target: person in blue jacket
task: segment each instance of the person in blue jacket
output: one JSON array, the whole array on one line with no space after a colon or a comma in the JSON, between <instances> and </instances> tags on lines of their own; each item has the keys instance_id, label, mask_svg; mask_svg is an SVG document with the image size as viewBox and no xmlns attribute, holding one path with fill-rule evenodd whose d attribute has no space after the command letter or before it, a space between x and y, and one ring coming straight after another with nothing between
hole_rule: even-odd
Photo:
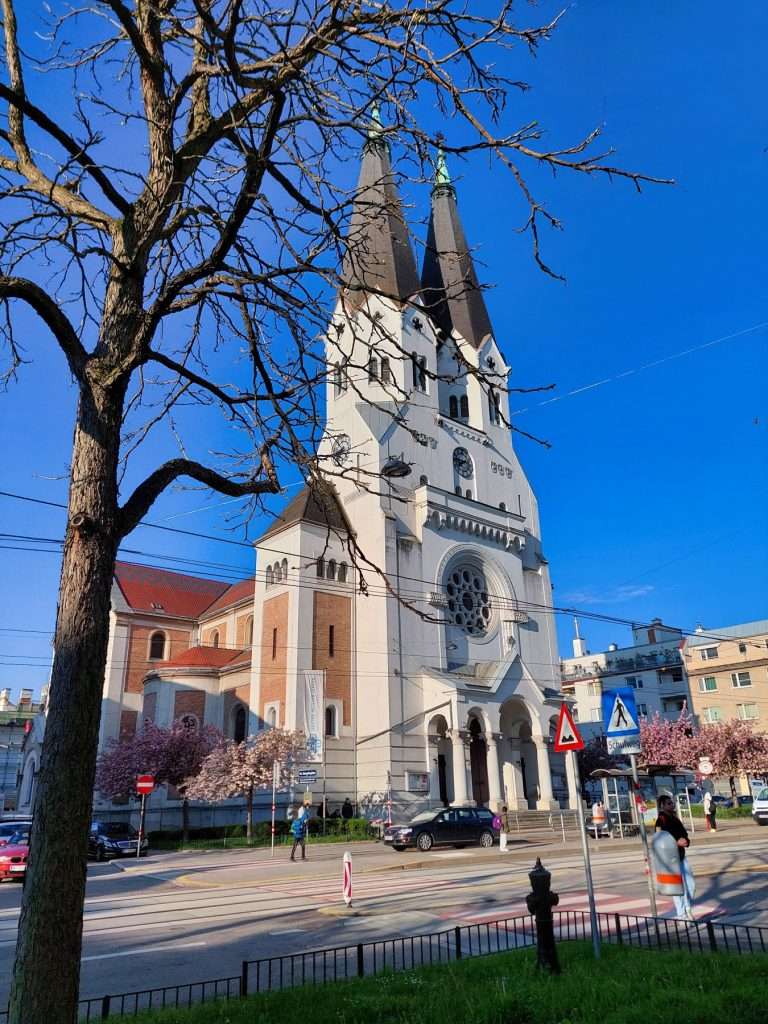
<instances>
[{"instance_id":1,"label":"person in blue jacket","mask_svg":"<svg viewBox=\"0 0 768 1024\"><path fill-rule=\"evenodd\" d=\"M295 861L296 848L301 847L301 859L306 861L306 838L310 814L309 803L305 802L298 814L294 819L291 825L291 831L293 838L293 843L291 851L290 860Z\"/></svg>"}]
</instances>

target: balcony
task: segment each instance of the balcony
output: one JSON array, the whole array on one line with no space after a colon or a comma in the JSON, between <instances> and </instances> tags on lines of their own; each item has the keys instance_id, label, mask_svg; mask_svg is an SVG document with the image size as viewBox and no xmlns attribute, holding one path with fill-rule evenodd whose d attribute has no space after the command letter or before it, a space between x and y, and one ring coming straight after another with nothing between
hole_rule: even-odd
<instances>
[{"instance_id":1,"label":"balcony","mask_svg":"<svg viewBox=\"0 0 768 1024\"><path fill-rule=\"evenodd\" d=\"M681 668L683 663L678 650L662 650L640 654L620 653L609 652L604 655L605 661L590 660L589 655L578 665L563 666L562 675L564 679L576 679L645 671L652 669L670 672L676 668ZM679 682L663 684L668 692L686 692L685 680ZM670 686L677 689L669 689Z\"/></svg>"},{"instance_id":2,"label":"balcony","mask_svg":"<svg viewBox=\"0 0 768 1024\"><path fill-rule=\"evenodd\" d=\"M516 547L519 551L526 543L525 517L473 499L464 497L431 485L424 485L416 490L415 505L418 521L439 531L449 530L455 532L465 533L484 541L497 544L506 549Z\"/></svg>"}]
</instances>

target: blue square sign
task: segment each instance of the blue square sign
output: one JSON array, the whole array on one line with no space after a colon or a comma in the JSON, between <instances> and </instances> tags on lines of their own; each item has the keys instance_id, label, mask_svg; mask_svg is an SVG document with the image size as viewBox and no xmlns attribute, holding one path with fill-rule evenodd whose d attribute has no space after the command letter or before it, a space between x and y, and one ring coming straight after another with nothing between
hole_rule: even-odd
<instances>
[{"instance_id":1,"label":"blue square sign","mask_svg":"<svg viewBox=\"0 0 768 1024\"><path fill-rule=\"evenodd\" d=\"M601 701L603 726L606 734L608 753L626 755L640 753L640 729L634 690L629 687L619 687L603 691Z\"/></svg>"}]
</instances>

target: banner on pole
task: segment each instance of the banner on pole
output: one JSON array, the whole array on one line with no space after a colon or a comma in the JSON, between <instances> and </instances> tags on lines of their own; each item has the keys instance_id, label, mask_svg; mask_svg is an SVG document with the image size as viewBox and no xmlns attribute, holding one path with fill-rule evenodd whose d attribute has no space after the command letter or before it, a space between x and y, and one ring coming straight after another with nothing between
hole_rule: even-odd
<instances>
[{"instance_id":1,"label":"banner on pole","mask_svg":"<svg viewBox=\"0 0 768 1024\"><path fill-rule=\"evenodd\" d=\"M323 709L324 675L324 670L309 670L304 672L304 732L307 739L307 746L306 755L302 758L306 762L322 762L323 758L324 708Z\"/></svg>"}]
</instances>

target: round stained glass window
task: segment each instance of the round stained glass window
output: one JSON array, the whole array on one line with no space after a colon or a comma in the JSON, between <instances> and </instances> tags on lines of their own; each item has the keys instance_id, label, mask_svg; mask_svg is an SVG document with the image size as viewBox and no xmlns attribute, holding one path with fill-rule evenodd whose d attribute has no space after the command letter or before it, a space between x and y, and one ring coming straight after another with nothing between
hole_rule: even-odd
<instances>
[{"instance_id":1,"label":"round stained glass window","mask_svg":"<svg viewBox=\"0 0 768 1024\"><path fill-rule=\"evenodd\" d=\"M469 565L456 567L448 577L446 584L448 616L450 621L466 631L469 635L478 636L486 633L491 619L491 604L486 581L482 569Z\"/></svg>"}]
</instances>

